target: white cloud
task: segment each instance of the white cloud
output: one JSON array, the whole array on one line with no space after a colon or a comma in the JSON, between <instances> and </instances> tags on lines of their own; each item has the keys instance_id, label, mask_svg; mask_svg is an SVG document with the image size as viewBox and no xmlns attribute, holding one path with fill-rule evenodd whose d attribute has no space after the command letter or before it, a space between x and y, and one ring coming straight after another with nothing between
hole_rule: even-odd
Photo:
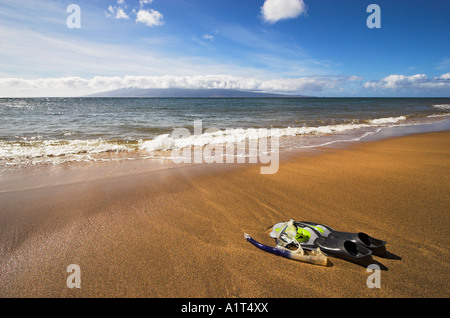
<instances>
[{"instance_id":1,"label":"white cloud","mask_svg":"<svg viewBox=\"0 0 450 318\"><path fill-rule=\"evenodd\" d=\"M0 45L0 71L2 77L15 78L49 78L71 76L79 76L85 78L90 78L96 76L152 75L156 76L171 75L185 75L226 74L236 76L251 76L259 78L292 77L298 77L321 73L314 72L290 74L286 75L284 71L293 69L291 61L283 63L286 69L277 69L256 67L251 65L235 63L231 60L201 56L192 56L176 53L167 53L165 47L174 45L181 46L185 44L178 38L172 36L166 37L154 37L142 40L147 46L151 46L152 50L146 50L134 43L117 45L100 40L84 40L62 37L57 34L48 33L44 34L28 29L16 27L2 26L0 34L0 43L7 43L7 45Z\"/></svg>"},{"instance_id":2,"label":"white cloud","mask_svg":"<svg viewBox=\"0 0 450 318\"><path fill-rule=\"evenodd\" d=\"M211 41L215 41L213 40L215 39L213 35L208 34L204 34L202 37L203 39Z\"/></svg>"},{"instance_id":3,"label":"white cloud","mask_svg":"<svg viewBox=\"0 0 450 318\"><path fill-rule=\"evenodd\" d=\"M163 23L163 15L159 12L152 9L148 10L144 9L144 6L153 3L153 0L139 0L140 8L137 12L137 8L133 8L131 11L131 14L136 14L136 22L143 23L151 27L165 24ZM108 12L105 13L107 17L113 17L117 19L129 19L130 17L126 12L127 6L124 0L117 0L118 7L112 6L110 5L108 8Z\"/></svg>"},{"instance_id":4,"label":"white cloud","mask_svg":"<svg viewBox=\"0 0 450 318\"><path fill-rule=\"evenodd\" d=\"M0 97L21 97L28 96L39 97L50 96L54 97L65 96L82 96L94 93L122 88L134 88L145 89L158 88L215 89L233 89L255 91L303 94L337 88L345 83L353 81L354 77L342 77L330 76L295 78L283 78L264 80L252 77L244 77L225 75L212 75L182 76L166 75L164 76L120 76L107 77L97 76L90 79L86 79L79 77L48 78L34 79L0 78Z\"/></svg>"},{"instance_id":5,"label":"white cloud","mask_svg":"<svg viewBox=\"0 0 450 318\"><path fill-rule=\"evenodd\" d=\"M122 8L118 8L117 10L116 17L118 19L129 19L129 17Z\"/></svg>"},{"instance_id":6,"label":"white cloud","mask_svg":"<svg viewBox=\"0 0 450 318\"><path fill-rule=\"evenodd\" d=\"M388 76L380 80L374 81L369 81L364 84L364 88L374 90L390 90L394 91L417 90L423 91L424 90L437 90L450 89L450 72L437 77L430 78L425 74L417 74L409 76L396 74Z\"/></svg>"},{"instance_id":7,"label":"white cloud","mask_svg":"<svg viewBox=\"0 0 450 318\"><path fill-rule=\"evenodd\" d=\"M153 0L140 0L139 3L140 1L140 6L142 7L147 4L152 4Z\"/></svg>"},{"instance_id":8,"label":"white cloud","mask_svg":"<svg viewBox=\"0 0 450 318\"><path fill-rule=\"evenodd\" d=\"M116 9L114 9L116 8L110 5L108 8L108 10L109 11L105 12L105 16L108 17L110 17L114 15Z\"/></svg>"},{"instance_id":9,"label":"white cloud","mask_svg":"<svg viewBox=\"0 0 450 318\"><path fill-rule=\"evenodd\" d=\"M450 72L448 73L446 73L438 77L440 79L446 80L450 80Z\"/></svg>"},{"instance_id":10,"label":"white cloud","mask_svg":"<svg viewBox=\"0 0 450 318\"><path fill-rule=\"evenodd\" d=\"M143 23L150 27L164 25L163 16L160 12L152 9L148 10L140 9L137 14L136 21L137 22Z\"/></svg>"},{"instance_id":11,"label":"white cloud","mask_svg":"<svg viewBox=\"0 0 450 318\"><path fill-rule=\"evenodd\" d=\"M107 12L104 14L108 17L113 17L117 19L129 19L129 17L127 13L125 12L124 8L120 7L115 7L110 5L108 8L108 12ZM125 4L123 3L125 2L120 0L116 2L120 5Z\"/></svg>"},{"instance_id":12,"label":"white cloud","mask_svg":"<svg viewBox=\"0 0 450 318\"><path fill-rule=\"evenodd\" d=\"M261 11L264 22L265 21L273 24L280 20L289 19L295 18L301 15L306 13L306 6L303 0L266 0L261 8Z\"/></svg>"}]
</instances>

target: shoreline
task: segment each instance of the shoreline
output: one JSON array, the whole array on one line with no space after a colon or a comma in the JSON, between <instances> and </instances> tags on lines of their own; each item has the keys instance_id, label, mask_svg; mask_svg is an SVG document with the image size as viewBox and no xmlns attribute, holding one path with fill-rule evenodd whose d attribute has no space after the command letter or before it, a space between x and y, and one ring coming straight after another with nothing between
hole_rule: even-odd
<instances>
[{"instance_id":1,"label":"shoreline","mask_svg":"<svg viewBox=\"0 0 450 318\"><path fill-rule=\"evenodd\" d=\"M1 140L2 154L0 160L0 183L3 171L25 167L73 164L88 162L110 162L128 160L180 160L185 158L178 152L198 147L217 149L228 156L228 146L234 147L235 159L242 158L248 161L254 155L249 152L250 147L254 147L254 143L267 141L274 137L279 141L277 147L282 152L315 148L332 147L336 144L340 145L368 140L375 140L395 136L407 135L409 130L415 133L434 131L450 130L450 119L448 112L440 115L387 117L341 124L326 124L315 126L283 127L260 128L249 128L245 129L233 128L219 129L219 134L203 129L202 123L194 121L194 136L191 130L184 128L173 133L181 133L185 138L174 138L166 133L157 135L152 139L105 139L101 138L87 139L49 139L33 137L22 137L23 140ZM215 156L209 155L203 161L215 161Z\"/></svg>"},{"instance_id":2,"label":"shoreline","mask_svg":"<svg viewBox=\"0 0 450 318\"><path fill-rule=\"evenodd\" d=\"M34 184L42 183L40 187L0 193L1 228L0 297L9 297L268 297L448 297L449 254L446 233L448 227L450 131L417 134L367 142L359 142L343 148L334 147L283 156L278 174L261 176L256 165L196 165L171 169L141 171L145 162L122 162L111 164L85 164L86 168L60 167L49 175L34 175ZM269 225L290 219L321 222L342 231L361 231L388 241L389 258L375 258L382 266L382 289L369 289L366 285L367 273L365 268L332 258L333 266L324 268L290 261L257 250L242 238L245 231L264 244L274 245L266 233ZM81 290L68 289L66 267L71 264L80 264L83 279ZM75 182L59 182L63 176ZM411 235L415 230L424 235ZM313 286L327 286L324 290Z\"/></svg>"},{"instance_id":3,"label":"shoreline","mask_svg":"<svg viewBox=\"0 0 450 318\"><path fill-rule=\"evenodd\" d=\"M233 163L228 163L206 163L202 157L202 163L195 163L193 159L191 163L176 163L170 158L143 158L96 161L72 161L55 164L39 164L35 165L2 167L0 171L0 193L59 185L80 182L90 181L107 177L118 177L133 174L147 173L162 170L184 168L195 166L208 166L212 165L227 166L226 170L244 168L249 166L264 167L269 167L272 163L262 165L256 157L257 163L249 163L249 157L245 158L245 163L237 163L236 156ZM450 117L445 117L439 121L431 123L424 123L402 126L383 127L378 131L361 138L345 140L335 140L330 143L310 147L289 149L279 149L279 162L302 156L316 155L332 150L347 149L361 144L374 142L399 137L434 132L450 131ZM271 161L274 159L270 156Z\"/></svg>"}]
</instances>

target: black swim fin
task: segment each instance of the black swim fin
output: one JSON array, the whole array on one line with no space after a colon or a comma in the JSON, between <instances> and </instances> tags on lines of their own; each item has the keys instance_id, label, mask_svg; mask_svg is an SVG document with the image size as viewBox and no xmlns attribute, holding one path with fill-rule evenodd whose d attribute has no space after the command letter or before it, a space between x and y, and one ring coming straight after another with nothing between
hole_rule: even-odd
<instances>
[{"instance_id":1,"label":"black swim fin","mask_svg":"<svg viewBox=\"0 0 450 318\"><path fill-rule=\"evenodd\" d=\"M325 255L343 259L366 267L372 263L373 264L372 251L369 249L352 241L336 238L323 236L317 229L306 224L301 224L298 222L295 223L299 234L298 241L302 248L309 250L313 250L319 248ZM304 233L304 238L308 240L303 241L302 237Z\"/></svg>"},{"instance_id":2,"label":"black swim fin","mask_svg":"<svg viewBox=\"0 0 450 318\"><path fill-rule=\"evenodd\" d=\"M357 233L353 233L343 232L337 231L325 225L320 224L312 222L297 222L293 223L297 226L301 224L309 226L314 228L319 231L321 235L325 237L343 240L350 241L367 248L372 251L373 255L380 256L385 256L387 251L386 250L386 242L372 237L366 234L361 232Z\"/></svg>"}]
</instances>

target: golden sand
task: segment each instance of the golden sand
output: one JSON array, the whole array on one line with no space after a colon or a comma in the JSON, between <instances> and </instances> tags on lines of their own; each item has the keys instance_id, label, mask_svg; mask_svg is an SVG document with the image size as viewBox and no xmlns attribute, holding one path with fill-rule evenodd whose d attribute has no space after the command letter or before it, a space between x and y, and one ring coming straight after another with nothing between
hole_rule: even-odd
<instances>
[{"instance_id":1,"label":"golden sand","mask_svg":"<svg viewBox=\"0 0 450 318\"><path fill-rule=\"evenodd\" d=\"M0 297L243 297L449 297L450 132L415 135L368 143L361 143L346 149L328 149L319 154L290 155L282 160L278 174L261 176L259 167L248 165L202 165L147 171L141 167L145 162L124 162L104 165L90 164L85 168L67 167L51 174L33 174L28 180L35 180L22 189L17 184L0 193ZM263 243L274 246L274 242L267 234L267 228L275 223L291 219L320 222L342 231L362 231L387 241L388 254L386 258L373 257L381 267L381 288L368 289L366 282L370 274L363 267L331 257L332 266L324 267L296 262L265 253L245 241L243 235L244 231ZM72 263L81 267L81 289L70 289L66 286L67 268Z\"/></svg>"}]
</instances>

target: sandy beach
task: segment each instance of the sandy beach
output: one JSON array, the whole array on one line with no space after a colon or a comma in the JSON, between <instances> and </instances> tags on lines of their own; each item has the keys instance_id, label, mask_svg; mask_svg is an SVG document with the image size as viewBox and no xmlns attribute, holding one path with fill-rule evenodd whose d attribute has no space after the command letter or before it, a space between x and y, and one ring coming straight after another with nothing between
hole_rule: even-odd
<instances>
[{"instance_id":1,"label":"sandy beach","mask_svg":"<svg viewBox=\"0 0 450 318\"><path fill-rule=\"evenodd\" d=\"M146 160L68 165L55 168L32 168L0 184L0 297L238 297L242 298L277 297L449 297L450 261L449 239L450 175L450 131L434 133L419 134L353 145L345 149L329 149L308 153L292 152L282 157L278 173L273 175L261 175L257 165L197 165L186 167L174 166L163 170L146 168ZM243 239L244 231L264 244L275 245L266 229L275 223L290 219L319 222L343 231L364 232L387 241L388 254L385 258L373 257L381 267L381 288L368 289L366 281L370 274L363 267L331 257L332 266L324 267L296 262L262 252ZM81 289L70 289L66 286L67 268L71 264L78 264L81 270Z\"/></svg>"}]
</instances>

